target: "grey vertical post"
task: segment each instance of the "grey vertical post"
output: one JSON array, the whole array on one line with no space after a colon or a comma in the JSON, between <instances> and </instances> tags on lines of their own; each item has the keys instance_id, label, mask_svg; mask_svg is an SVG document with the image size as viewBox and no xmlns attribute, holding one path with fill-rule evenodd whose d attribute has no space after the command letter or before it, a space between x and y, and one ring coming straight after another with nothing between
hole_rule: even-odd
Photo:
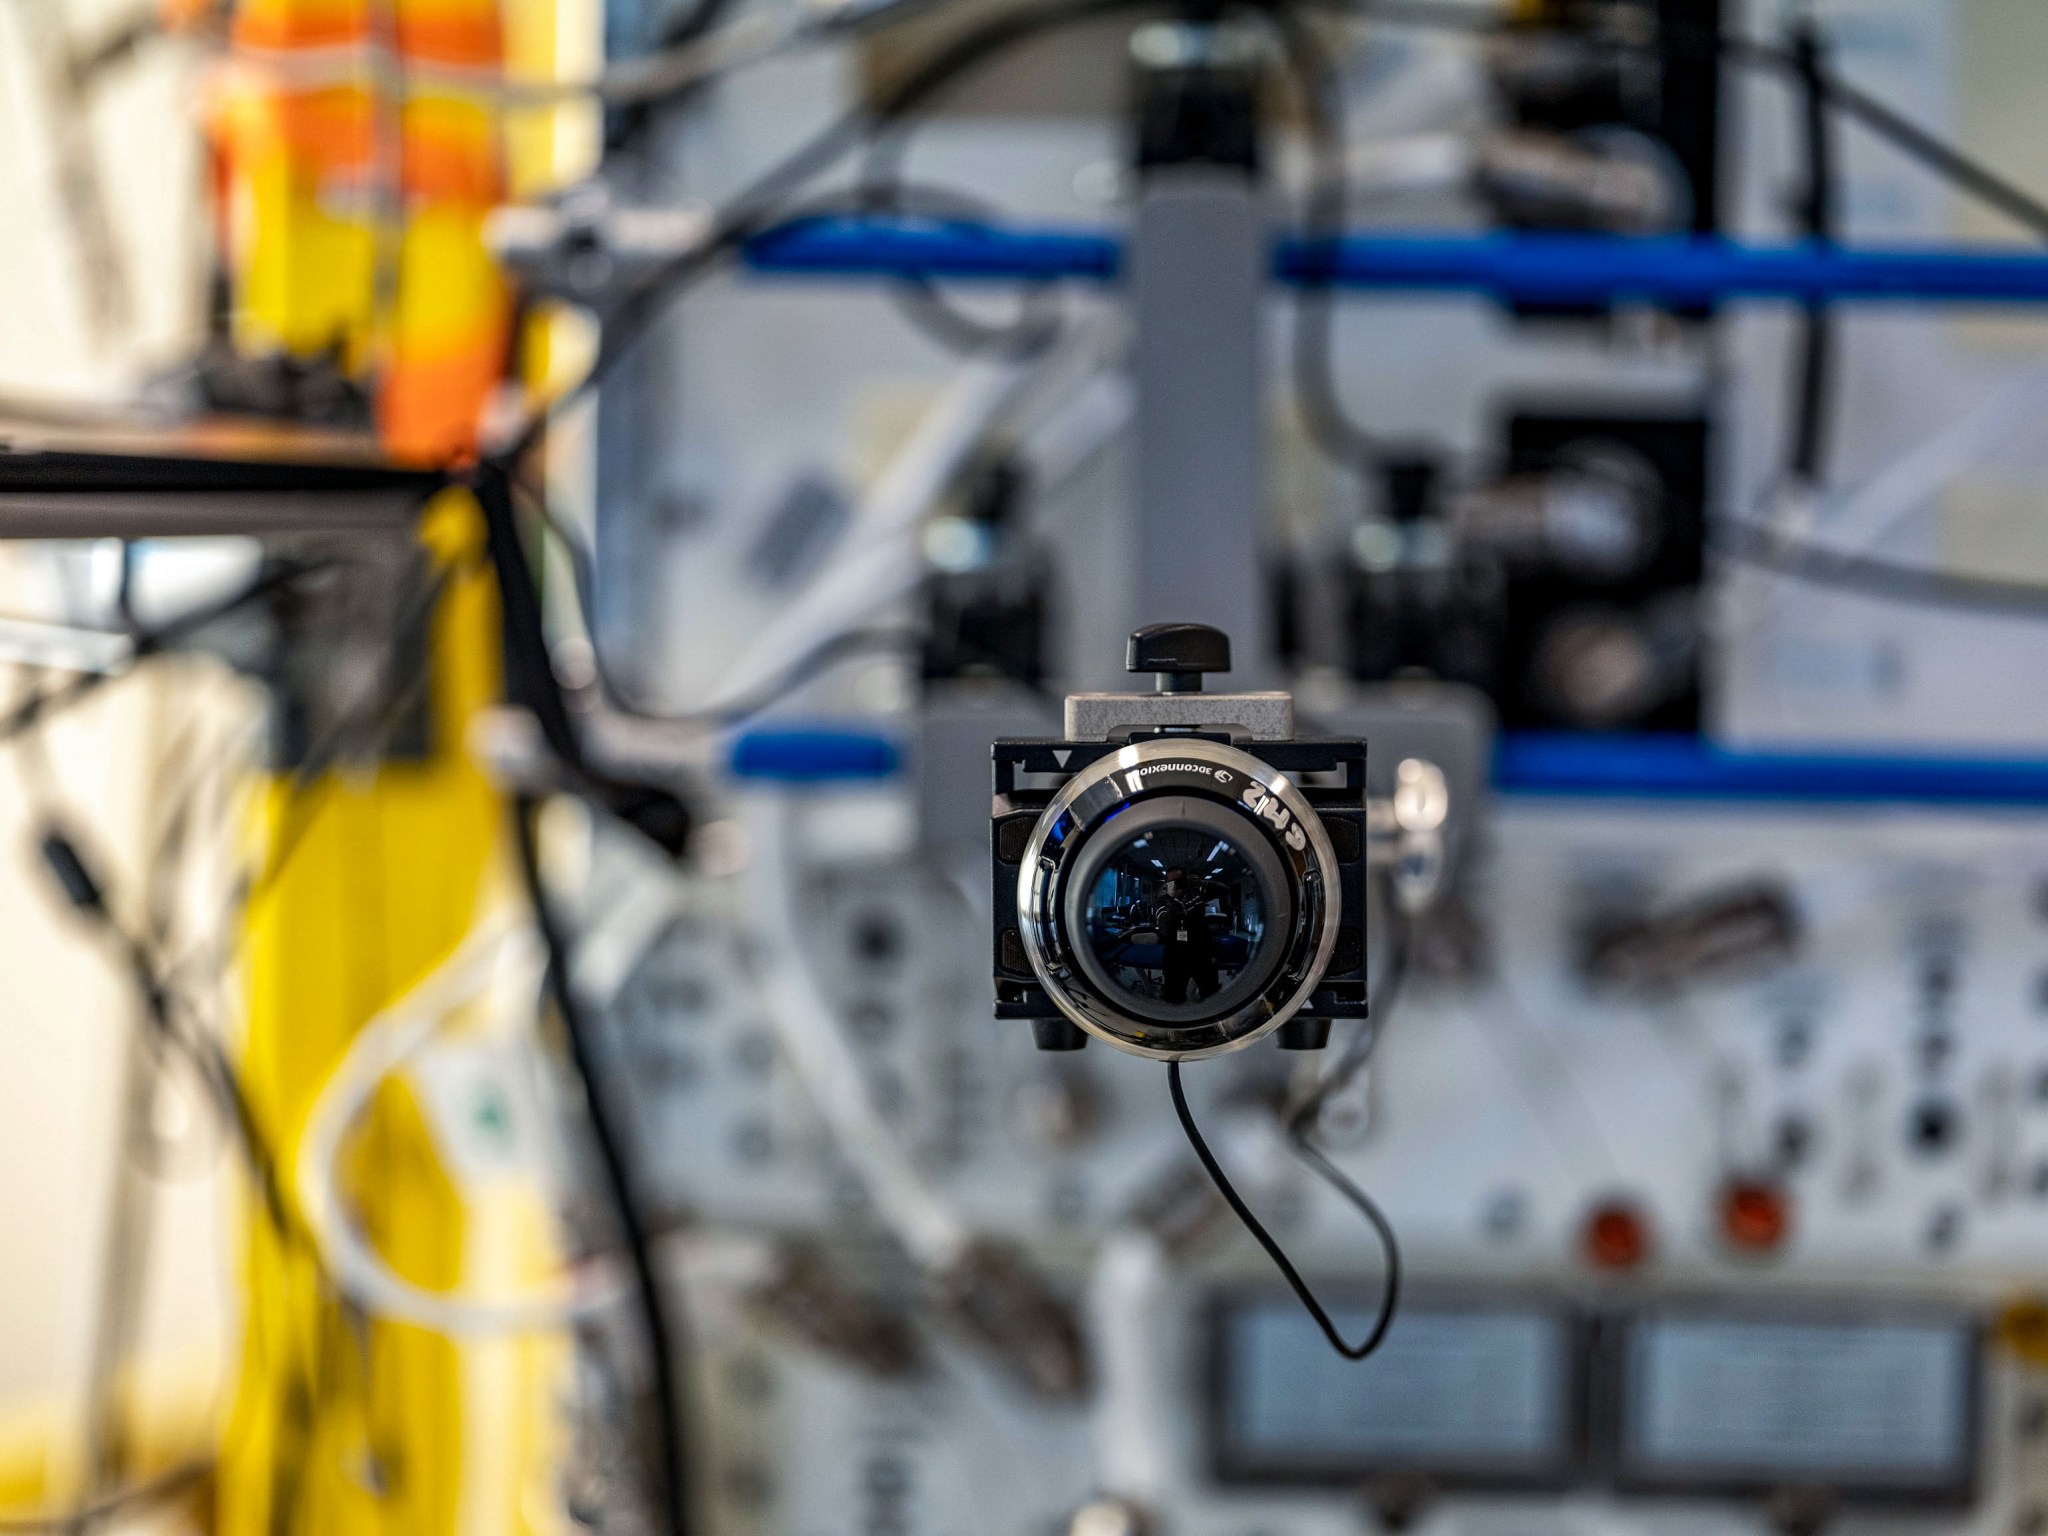
<instances>
[{"instance_id":1,"label":"grey vertical post","mask_svg":"<svg viewBox=\"0 0 2048 1536\"><path fill-rule=\"evenodd\" d=\"M1133 45L1137 73L1139 189L1127 277L1134 331L1137 499L1130 626L1172 619L1206 623L1230 634L1236 659L1233 688L1272 681L1273 666L1264 564L1265 485L1262 309L1267 289L1270 232L1259 189L1256 125L1257 41L1228 25L1158 24L1139 31Z\"/></svg>"}]
</instances>

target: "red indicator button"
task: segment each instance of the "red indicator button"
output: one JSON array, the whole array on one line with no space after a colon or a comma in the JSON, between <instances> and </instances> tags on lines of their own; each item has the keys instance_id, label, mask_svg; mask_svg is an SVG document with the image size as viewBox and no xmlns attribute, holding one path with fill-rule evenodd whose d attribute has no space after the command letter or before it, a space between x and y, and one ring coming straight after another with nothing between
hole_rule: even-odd
<instances>
[{"instance_id":1,"label":"red indicator button","mask_svg":"<svg viewBox=\"0 0 2048 1536\"><path fill-rule=\"evenodd\" d=\"M1648 1260L1654 1247L1647 1219L1636 1205L1623 1199L1609 1199L1598 1204L1589 1212L1582 1233L1581 1246L1587 1262L1595 1268L1608 1271L1623 1271L1635 1269Z\"/></svg>"},{"instance_id":2,"label":"red indicator button","mask_svg":"<svg viewBox=\"0 0 2048 1536\"><path fill-rule=\"evenodd\" d=\"M1792 1210L1790 1198L1781 1186L1766 1181L1735 1179L1723 1187L1720 1204L1720 1219L1723 1236L1731 1247L1753 1254L1769 1253L1781 1248L1789 1237L1792 1224Z\"/></svg>"}]
</instances>

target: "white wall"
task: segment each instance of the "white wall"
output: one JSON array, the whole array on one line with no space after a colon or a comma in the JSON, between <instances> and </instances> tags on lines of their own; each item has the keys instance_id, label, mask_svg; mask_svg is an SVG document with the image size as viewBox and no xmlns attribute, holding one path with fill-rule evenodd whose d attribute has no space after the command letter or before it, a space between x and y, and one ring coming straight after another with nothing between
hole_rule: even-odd
<instances>
[{"instance_id":1,"label":"white wall","mask_svg":"<svg viewBox=\"0 0 2048 1536\"><path fill-rule=\"evenodd\" d=\"M82 1379L97 1286L123 1048L137 1019L132 993L98 941L58 902L35 850L43 799L16 748L0 747L0 1122L0 1400L0 1417L25 1404L67 1403ZM0 395L115 396L149 367L176 354L197 313L198 159L191 129L198 60L187 50L159 47L106 78L89 119L135 318L127 334L96 343L74 251L59 213L45 105L29 28L51 13L87 40L139 7L130 0L5 0L0 5L0 233ZM190 694L167 675L126 680L47 731L49 759L65 813L116 871L120 891L136 890L136 860L168 742L194 718ZM222 1356L230 1324L229 1246L222 1219L223 1157L217 1150L195 1179L161 1185L153 1220L152 1339L174 1354ZM48 568L37 552L0 547L0 611L14 613L47 600ZM0 696L10 701L34 681L14 667L0 664Z\"/></svg>"}]
</instances>

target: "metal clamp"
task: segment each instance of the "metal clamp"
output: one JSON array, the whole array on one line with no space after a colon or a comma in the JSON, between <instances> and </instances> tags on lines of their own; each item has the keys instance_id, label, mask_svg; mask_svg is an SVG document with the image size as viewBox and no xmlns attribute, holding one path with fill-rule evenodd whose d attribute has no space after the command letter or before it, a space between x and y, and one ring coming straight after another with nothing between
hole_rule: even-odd
<instances>
[{"instance_id":1,"label":"metal clamp","mask_svg":"<svg viewBox=\"0 0 2048 1536\"><path fill-rule=\"evenodd\" d=\"M602 182L588 181L566 190L548 204L499 206L485 220L485 239L494 257L532 289L586 303L598 302L619 287L686 255L703 244L715 223L708 209L697 204L671 208L620 206Z\"/></svg>"},{"instance_id":2,"label":"metal clamp","mask_svg":"<svg viewBox=\"0 0 2048 1536\"><path fill-rule=\"evenodd\" d=\"M1447 869L1445 828L1452 808L1447 778L1438 765L1413 756L1399 762L1393 794L1367 798L1368 862L1372 870L1386 872L1399 907L1410 916L1427 910L1442 892Z\"/></svg>"}]
</instances>

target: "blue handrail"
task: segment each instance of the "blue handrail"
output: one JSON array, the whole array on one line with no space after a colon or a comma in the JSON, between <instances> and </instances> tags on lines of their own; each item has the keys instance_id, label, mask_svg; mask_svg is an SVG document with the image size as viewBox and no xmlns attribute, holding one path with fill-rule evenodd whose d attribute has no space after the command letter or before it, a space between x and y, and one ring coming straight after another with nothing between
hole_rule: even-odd
<instances>
[{"instance_id":1,"label":"blue handrail","mask_svg":"<svg viewBox=\"0 0 2048 1536\"><path fill-rule=\"evenodd\" d=\"M1858 804L1934 804L2048 808L2048 760L2012 757L1953 757L1725 750L1691 736L1510 733L1499 740L1494 760L1494 785L1502 794L1546 797Z\"/></svg>"},{"instance_id":2,"label":"blue handrail","mask_svg":"<svg viewBox=\"0 0 2048 1536\"><path fill-rule=\"evenodd\" d=\"M902 755L894 739L871 731L828 725L760 728L741 733L730 744L727 767L736 779L812 785L890 779L902 768Z\"/></svg>"},{"instance_id":3,"label":"blue handrail","mask_svg":"<svg viewBox=\"0 0 2048 1536\"><path fill-rule=\"evenodd\" d=\"M1492 776L1495 790L1511 796L1676 801L2048 807L2048 760L2033 758L1729 750L1684 734L1507 733L1497 743ZM886 779L902 771L902 754L893 738L864 729L820 723L744 731L732 740L728 768L738 778L808 785Z\"/></svg>"},{"instance_id":4,"label":"blue handrail","mask_svg":"<svg viewBox=\"0 0 2048 1536\"><path fill-rule=\"evenodd\" d=\"M1473 235L1394 234L1347 237L1317 244L1281 239L1274 248L1275 277L1295 285L1314 278L1344 289L1478 293L1509 304L1577 306L1631 301L1686 308L1749 300L2026 304L2048 301L2048 255L1994 246L1938 246L1847 249L1819 244L1755 246L1718 238L1593 236L1532 233L1486 233ZM1121 269L1122 237L1100 230L1010 227L971 221L832 215L798 219L754 238L744 249L745 264L756 273L795 277L920 276L975 281L1111 281Z\"/></svg>"}]
</instances>

